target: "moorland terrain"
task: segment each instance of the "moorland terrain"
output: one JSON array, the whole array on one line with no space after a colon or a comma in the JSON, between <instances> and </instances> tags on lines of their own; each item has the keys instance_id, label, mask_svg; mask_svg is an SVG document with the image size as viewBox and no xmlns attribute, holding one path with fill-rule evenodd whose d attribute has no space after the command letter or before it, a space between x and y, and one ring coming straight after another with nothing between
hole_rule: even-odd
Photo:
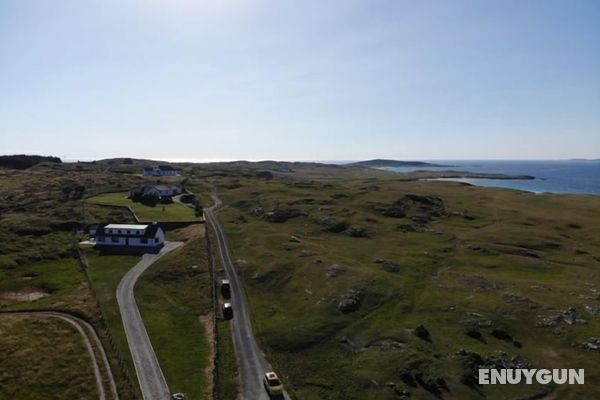
<instances>
[{"instance_id":1,"label":"moorland terrain","mask_svg":"<svg viewBox=\"0 0 600 400\"><path fill-rule=\"evenodd\" d=\"M483 188L460 183L424 180L444 173L395 173L363 167L281 162L178 164L180 182L205 206L211 203L205 183L215 186L224 204L219 215L248 298L254 331L260 346L283 379L291 396L296 399L529 399L540 398L583 399L600 397L597 366L600 331L600 198L596 196L537 194L505 189ZM110 201L123 202L123 194L132 188L158 179L140 176L140 167L150 162L123 159L69 164L43 162L25 169L0 168L0 307L2 311L53 309L73 313L92 322L106 348L122 398L136 398L138 390L113 293L120 278L139 258L132 255L107 255L77 244L90 224L102 222L134 222L130 211ZM166 237L186 241L186 245L148 270L136 287L136 297L170 387L188 393L191 399L210 398L210 324L205 317L211 313L210 250L214 250L214 240L202 228L169 230ZM526 367L544 368L586 368L585 386L553 385L477 386L477 367ZM225 400L235 399L235 363L226 324L218 322L218 391ZM21 393L19 388L49 378L3 373L5 366L28 368L8 357L0 361L0 397ZM58 359L74 386L94 378ZM11 332L30 321L19 321L7 314L0 314L0 325ZM30 329L21 343L39 346L39 330ZM162 208L147 210L160 220ZM26 346L11 339L11 346ZM58 391L47 398L62 398ZM91 392L82 398L98 398Z\"/></svg>"}]
</instances>

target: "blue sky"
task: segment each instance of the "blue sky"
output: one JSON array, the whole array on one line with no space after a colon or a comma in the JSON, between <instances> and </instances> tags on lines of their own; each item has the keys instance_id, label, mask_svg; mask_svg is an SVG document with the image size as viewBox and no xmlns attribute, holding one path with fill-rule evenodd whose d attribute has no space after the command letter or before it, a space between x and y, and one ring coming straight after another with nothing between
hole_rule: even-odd
<instances>
[{"instance_id":1,"label":"blue sky","mask_svg":"<svg viewBox=\"0 0 600 400\"><path fill-rule=\"evenodd\" d=\"M1 0L0 5L0 154L37 153L84 159L125 156L171 159L241 159L348 160L380 157L402 159L515 159L600 158L600 1L429 1L145 0L91 1L71 0Z\"/></svg>"}]
</instances>

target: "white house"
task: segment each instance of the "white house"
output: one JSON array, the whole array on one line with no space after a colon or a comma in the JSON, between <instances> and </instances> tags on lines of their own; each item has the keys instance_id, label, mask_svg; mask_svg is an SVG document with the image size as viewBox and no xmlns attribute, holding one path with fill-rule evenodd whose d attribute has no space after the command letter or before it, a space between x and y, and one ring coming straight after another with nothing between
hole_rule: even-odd
<instances>
[{"instance_id":1,"label":"white house","mask_svg":"<svg viewBox=\"0 0 600 400\"><path fill-rule=\"evenodd\" d=\"M167 165L158 165L160 166L146 167L144 169L144 175L149 176L176 176L178 175L177 171L174 167Z\"/></svg>"},{"instance_id":2,"label":"white house","mask_svg":"<svg viewBox=\"0 0 600 400\"><path fill-rule=\"evenodd\" d=\"M99 226L91 232L95 239L96 246L113 248L117 247L122 248L129 248L139 250L155 251L160 249L164 244L164 232L156 222L148 225L140 224L110 224Z\"/></svg>"}]
</instances>

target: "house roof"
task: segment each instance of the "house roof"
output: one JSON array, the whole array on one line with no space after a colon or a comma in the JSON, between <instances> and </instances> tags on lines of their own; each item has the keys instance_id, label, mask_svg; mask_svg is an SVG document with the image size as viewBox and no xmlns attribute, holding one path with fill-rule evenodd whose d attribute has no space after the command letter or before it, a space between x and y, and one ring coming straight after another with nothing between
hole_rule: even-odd
<instances>
[{"instance_id":1,"label":"house roof","mask_svg":"<svg viewBox=\"0 0 600 400\"><path fill-rule=\"evenodd\" d=\"M158 190L166 190L179 189L179 186L177 185L154 185L149 187L150 188L155 188Z\"/></svg>"},{"instance_id":2,"label":"house roof","mask_svg":"<svg viewBox=\"0 0 600 400\"><path fill-rule=\"evenodd\" d=\"M99 225L96 232L96 236L102 235L104 233L104 229L131 230L143 230L143 233L140 235L127 234L125 233L109 234L109 236L127 237L146 238L154 238L160 227L156 222L152 224L145 225L139 224L115 224Z\"/></svg>"},{"instance_id":3,"label":"house roof","mask_svg":"<svg viewBox=\"0 0 600 400\"><path fill-rule=\"evenodd\" d=\"M149 225L135 224L109 224L103 227L106 229L113 229L132 230L142 230L146 229Z\"/></svg>"},{"instance_id":4,"label":"house roof","mask_svg":"<svg viewBox=\"0 0 600 400\"><path fill-rule=\"evenodd\" d=\"M165 171L175 171L177 170L173 167L169 165L162 165L158 166L159 169Z\"/></svg>"}]
</instances>

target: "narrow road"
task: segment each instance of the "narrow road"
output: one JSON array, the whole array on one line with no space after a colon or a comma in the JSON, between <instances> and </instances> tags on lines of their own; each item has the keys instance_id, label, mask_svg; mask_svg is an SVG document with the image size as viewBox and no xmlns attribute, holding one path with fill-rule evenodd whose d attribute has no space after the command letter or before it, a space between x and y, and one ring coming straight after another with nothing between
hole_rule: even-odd
<instances>
[{"instance_id":1,"label":"narrow road","mask_svg":"<svg viewBox=\"0 0 600 400\"><path fill-rule=\"evenodd\" d=\"M115 381L104 349L93 327L88 322L69 314L59 312L47 311L41 311L37 312L17 312L3 313L3 315L9 315L58 318L65 321L74 327L83 338L86 348L91 359L98 393L99 400L107 400L103 380L97 357L93 347L92 340L101 356L105 371L108 375L108 381L110 386L111 398L115 400L119 400Z\"/></svg>"},{"instance_id":2,"label":"narrow road","mask_svg":"<svg viewBox=\"0 0 600 400\"><path fill-rule=\"evenodd\" d=\"M182 242L165 242L165 245L158 254L144 254L140 262L127 272L118 285L116 295L129 347L144 400L170 400L170 394L167 384L146 330L134 297L134 287L137 280L146 269L162 256L180 246Z\"/></svg>"},{"instance_id":3,"label":"narrow road","mask_svg":"<svg viewBox=\"0 0 600 400\"><path fill-rule=\"evenodd\" d=\"M213 187L212 195L215 205L204 209L206 219L212 226L216 234L220 256L224 268L230 281L232 295L231 302L235 316L231 321L234 348L238 362L240 381L240 395L242 400L270 400L271 398L267 393L262 384L262 377L265 371L271 370L271 367L258 347L253 335L249 313L243 286L237 275L230 256L230 252L221 226L215 214L215 210L221 207L222 203ZM285 392L283 398L290 400L289 395Z\"/></svg>"}]
</instances>

